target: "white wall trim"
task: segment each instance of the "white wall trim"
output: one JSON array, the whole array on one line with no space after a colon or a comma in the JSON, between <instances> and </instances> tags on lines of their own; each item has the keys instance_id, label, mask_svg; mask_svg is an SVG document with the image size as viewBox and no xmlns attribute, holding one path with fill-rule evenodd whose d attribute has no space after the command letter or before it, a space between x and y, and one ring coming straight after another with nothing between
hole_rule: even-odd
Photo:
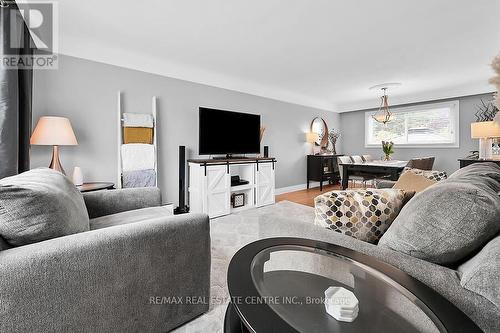
<instances>
[{"instance_id":1,"label":"white wall trim","mask_svg":"<svg viewBox=\"0 0 500 333\"><path fill-rule=\"evenodd\" d=\"M330 98L315 96L260 82L253 81L208 70L194 66L169 61L163 58L139 52L134 52L118 48L93 40L67 35L61 48L60 54L87 60L172 78L239 92L252 95L337 113L351 112L360 110L375 109L379 106L377 95L370 99L354 100L346 102L335 101ZM463 84L455 87L447 87L420 92L416 91L410 94L401 96L391 95L391 106L401 105L490 93L495 90L488 83L487 78L478 80L474 77L464 78Z\"/></svg>"},{"instance_id":2,"label":"white wall trim","mask_svg":"<svg viewBox=\"0 0 500 333\"><path fill-rule=\"evenodd\" d=\"M452 99L457 99L465 97L494 93L494 88L485 81L474 82L468 83L464 83L463 86L456 87L452 89L437 89L427 92L415 92L411 94L399 96L395 95L390 95L390 104L391 108L400 107L404 107L415 104L421 104L437 102ZM376 97L369 100L360 100L353 102L344 104L340 103L334 104L335 112L339 114L360 111L375 111L381 106Z\"/></svg>"},{"instance_id":3,"label":"white wall trim","mask_svg":"<svg viewBox=\"0 0 500 333\"><path fill-rule=\"evenodd\" d=\"M308 107L315 108L320 110L334 112L335 108L333 103L323 99L259 82L232 76L188 65L173 62L145 53L115 48L98 42L68 36L59 54L144 72L162 76L230 90L252 95Z\"/></svg>"},{"instance_id":4,"label":"white wall trim","mask_svg":"<svg viewBox=\"0 0 500 333\"><path fill-rule=\"evenodd\" d=\"M307 188L307 184L297 184L299 185L295 185L279 188L278 187L275 191L275 195L278 195L293 192L306 189ZM310 188L320 187L320 183L318 182L310 182ZM328 183L324 183L325 186Z\"/></svg>"}]
</instances>

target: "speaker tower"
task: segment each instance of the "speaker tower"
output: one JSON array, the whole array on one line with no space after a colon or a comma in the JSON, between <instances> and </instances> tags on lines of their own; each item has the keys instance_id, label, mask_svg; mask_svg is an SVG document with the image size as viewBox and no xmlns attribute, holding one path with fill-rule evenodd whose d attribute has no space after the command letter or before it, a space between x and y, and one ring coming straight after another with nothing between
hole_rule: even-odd
<instances>
[{"instance_id":1,"label":"speaker tower","mask_svg":"<svg viewBox=\"0 0 500 333\"><path fill-rule=\"evenodd\" d=\"M186 191L185 193L186 179L186 168L185 153L186 149L185 146L179 146L179 201L179 206L174 210L174 214L181 214L189 212L189 207L185 203L185 197Z\"/></svg>"}]
</instances>

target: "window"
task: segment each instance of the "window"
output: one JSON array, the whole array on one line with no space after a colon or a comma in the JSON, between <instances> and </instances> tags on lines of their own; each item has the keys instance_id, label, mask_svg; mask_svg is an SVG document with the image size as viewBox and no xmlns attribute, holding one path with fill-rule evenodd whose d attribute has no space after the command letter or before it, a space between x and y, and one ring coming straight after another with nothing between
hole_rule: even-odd
<instances>
[{"instance_id":1,"label":"window","mask_svg":"<svg viewBox=\"0 0 500 333\"><path fill-rule=\"evenodd\" d=\"M395 108L390 108L393 115L392 120L385 125L376 121L372 117L375 111L365 112L365 147L379 147L382 141L392 141L399 147L406 147L410 148L415 147L459 147L459 101L449 102L428 104L409 107Z\"/></svg>"}]
</instances>

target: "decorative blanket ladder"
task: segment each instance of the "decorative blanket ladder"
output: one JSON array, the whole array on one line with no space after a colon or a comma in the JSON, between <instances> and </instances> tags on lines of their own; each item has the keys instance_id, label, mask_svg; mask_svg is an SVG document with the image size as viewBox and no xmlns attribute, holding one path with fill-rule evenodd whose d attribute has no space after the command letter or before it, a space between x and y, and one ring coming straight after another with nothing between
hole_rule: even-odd
<instances>
[{"instance_id":1,"label":"decorative blanket ladder","mask_svg":"<svg viewBox=\"0 0 500 333\"><path fill-rule=\"evenodd\" d=\"M116 188L123 188L123 180L122 175L123 171L122 160L122 151L121 147L123 143L123 113L122 92L118 90L117 97L117 150L118 154L117 159L117 175ZM151 111L153 119L153 137L154 159L155 182L155 186L158 186L158 160L157 137L157 96L152 96L152 109Z\"/></svg>"}]
</instances>

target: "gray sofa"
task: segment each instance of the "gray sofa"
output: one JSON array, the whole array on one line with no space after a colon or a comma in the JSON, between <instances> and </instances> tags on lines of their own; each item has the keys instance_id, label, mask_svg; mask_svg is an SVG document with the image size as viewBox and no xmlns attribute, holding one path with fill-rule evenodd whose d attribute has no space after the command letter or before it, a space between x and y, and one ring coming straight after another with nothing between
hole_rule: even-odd
<instances>
[{"instance_id":1,"label":"gray sofa","mask_svg":"<svg viewBox=\"0 0 500 333\"><path fill-rule=\"evenodd\" d=\"M326 229L317 227L313 228L304 222L277 216L266 216L260 220L259 228L261 237L280 237L287 236L314 239L336 244L375 257L400 269L434 289L454 304L475 322L485 332L500 332L500 235L499 231L500 219L496 219L496 225L483 228L483 233L491 232L492 236L480 238L480 244L465 257L452 263L440 264L420 258L424 255L420 252L410 255L391 248L392 244L383 237L379 245L369 243ZM453 200L458 196L457 192L469 193L472 199L487 204L488 210L495 214L493 219L498 218L500 203L500 168L492 164L486 164L469 167L458 171L447 180L435 185L438 193L442 198L440 202L432 202L425 206L423 200L431 191L426 194L419 193L412 199L422 211L412 213L407 210L400 213L404 215L400 222L396 219L386 233L392 241L401 227L408 227L403 219L411 219L428 214L440 207L445 215L461 214L448 210L447 206L442 204L443 200ZM418 229L419 235L414 239L417 244L433 238L443 244L454 237L465 238L472 235L468 229L462 234L453 229L453 234L447 234L448 230L442 230L442 236L437 232L425 235L427 230ZM478 215L473 211L474 220L464 214L461 222L466 225L475 224L480 225L482 221L477 219ZM486 189L497 198L489 202L481 191ZM440 215L427 218L431 221L427 227L437 222L431 218L441 219ZM440 250L437 245L427 249L430 256L434 250ZM451 251L448 256L455 255L457 251ZM407 234L407 238L411 241L411 235ZM484 217L491 220L492 215ZM454 205L461 205L460 201ZM481 232L476 230L472 234ZM448 207L453 207L451 202Z\"/></svg>"},{"instance_id":2,"label":"gray sofa","mask_svg":"<svg viewBox=\"0 0 500 333\"><path fill-rule=\"evenodd\" d=\"M187 297L199 297L208 300L210 276L210 246L209 221L206 215L191 214L167 216L161 204L160 190L154 188L91 192L84 196L90 219L90 230L17 247L11 247L4 241L0 247L0 286L0 332L166 332L207 311L209 303L188 304ZM182 297L181 302L171 302L174 297Z\"/></svg>"}]
</instances>

